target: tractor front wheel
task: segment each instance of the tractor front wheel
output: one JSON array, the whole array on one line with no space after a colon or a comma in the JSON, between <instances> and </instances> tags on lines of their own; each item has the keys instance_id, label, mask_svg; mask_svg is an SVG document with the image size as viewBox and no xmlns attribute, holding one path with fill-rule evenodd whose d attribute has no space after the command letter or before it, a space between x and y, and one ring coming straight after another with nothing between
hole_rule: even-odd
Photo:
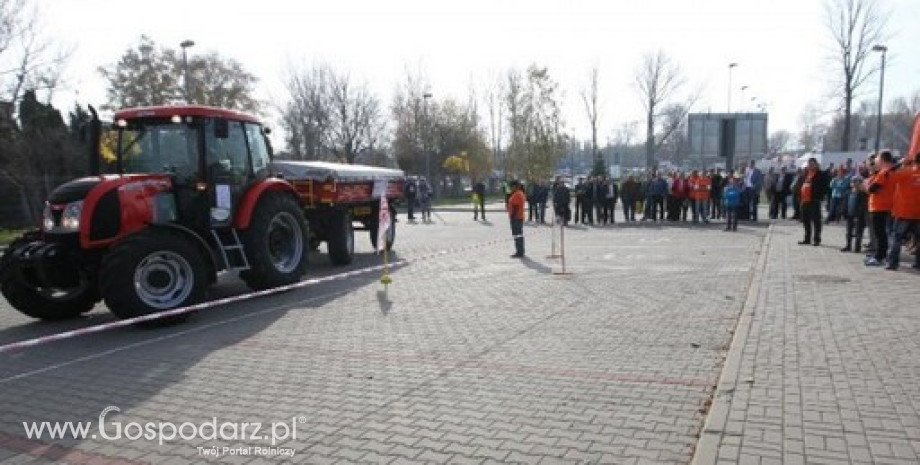
<instances>
[{"instance_id":1,"label":"tractor front wheel","mask_svg":"<svg viewBox=\"0 0 920 465\"><path fill-rule=\"evenodd\" d=\"M12 257L17 249L35 240L37 236L28 233L12 242L0 261L0 291L12 307L32 318L51 321L73 318L90 311L98 300L95 288L91 281L83 272L80 276L79 282L75 287L61 288L41 288L30 285L17 277L13 271L6 269L12 266Z\"/></svg>"},{"instance_id":2,"label":"tractor front wheel","mask_svg":"<svg viewBox=\"0 0 920 465\"><path fill-rule=\"evenodd\" d=\"M116 316L123 319L139 317L195 304L204 300L208 284L207 262L195 244L181 233L163 229L147 229L125 239L113 247L103 260L101 272L101 287L105 303ZM161 322L172 322L184 319L188 314L183 314Z\"/></svg>"}]
</instances>

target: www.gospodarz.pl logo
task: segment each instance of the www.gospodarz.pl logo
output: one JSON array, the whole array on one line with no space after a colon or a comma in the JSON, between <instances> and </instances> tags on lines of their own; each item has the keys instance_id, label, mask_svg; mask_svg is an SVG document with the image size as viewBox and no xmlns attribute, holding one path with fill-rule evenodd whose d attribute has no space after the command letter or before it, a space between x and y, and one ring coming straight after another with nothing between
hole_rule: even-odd
<instances>
[{"instance_id":1,"label":"www.gospodarz.pl logo","mask_svg":"<svg viewBox=\"0 0 920 465\"><path fill-rule=\"evenodd\" d=\"M157 441L160 445L176 439L193 440L197 439L235 441L269 441L272 446L284 441L297 439L297 423L306 423L306 416L292 417L290 422L272 422L268 423L254 422L218 422L216 417L202 423L184 422L178 425L172 422L132 422L106 421L106 416L113 412L121 412L117 406L108 406L100 414L94 431L92 422L22 422L28 439L60 439L71 438L80 440L101 438L107 440L140 440ZM277 448L265 448L271 455L293 455L293 449ZM255 447L259 452L263 448Z\"/></svg>"}]
</instances>

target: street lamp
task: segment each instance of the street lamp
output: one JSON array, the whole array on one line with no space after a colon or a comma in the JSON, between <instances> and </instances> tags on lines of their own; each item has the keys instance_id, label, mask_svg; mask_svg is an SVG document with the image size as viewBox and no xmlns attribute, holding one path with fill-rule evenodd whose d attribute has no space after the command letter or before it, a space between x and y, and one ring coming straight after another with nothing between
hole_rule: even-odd
<instances>
[{"instance_id":1,"label":"street lamp","mask_svg":"<svg viewBox=\"0 0 920 465\"><path fill-rule=\"evenodd\" d=\"M426 145L425 149L426 157L426 179L431 187L433 186L431 178L430 164L431 150L428 143L429 143L431 128L429 111L428 106L428 102L432 95L433 94L427 92L423 94L425 110L426 130Z\"/></svg>"},{"instance_id":2,"label":"street lamp","mask_svg":"<svg viewBox=\"0 0 920 465\"><path fill-rule=\"evenodd\" d=\"M750 87L746 85L742 86L741 87L741 99L742 105L745 105L745 98L746 90ZM741 110L743 111L744 109L742 106Z\"/></svg>"},{"instance_id":3,"label":"street lamp","mask_svg":"<svg viewBox=\"0 0 920 465\"><path fill-rule=\"evenodd\" d=\"M731 113L732 84L732 72L734 67L738 66L738 63L733 62L728 65L728 86L727 113Z\"/></svg>"},{"instance_id":4,"label":"street lamp","mask_svg":"<svg viewBox=\"0 0 920 465\"><path fill-rule=\"evenodd\" d=\"M879 90L878 105L878 110L876 126L875 153L878 153L880 149L881 131L882 122L883 100L884 81L886 62L886 57L887 47L883 45L876 45L872 47L873 51L881 52L881 66Z\"/></svg>"},{"instance_id":5,"label":"street lamp","mask_svg":"<svg viewBox=\"0 0 920 465\"><path fill-rule=\"evenodd\" d=\"M182 48L183 56L184 75L185 93L187 103L191 103L191 99L188 61L187 56L187 49L195 45L195 42L191 40L186 40L180 43L180 47Z\"/></svg>"}]
</instances>

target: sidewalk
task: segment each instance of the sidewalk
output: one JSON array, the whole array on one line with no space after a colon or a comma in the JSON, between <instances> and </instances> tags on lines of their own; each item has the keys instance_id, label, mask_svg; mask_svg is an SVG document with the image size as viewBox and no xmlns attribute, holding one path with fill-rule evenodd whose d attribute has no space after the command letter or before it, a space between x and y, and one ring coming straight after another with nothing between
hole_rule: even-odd
<instances>
[{"instance_id":1,"label":"sidewalk","mask_svg":"<svg viewBox=\"0 0 920 465\"><path fill-rule=\"evenodd\" d=\"M920 307L917 302L920 274L910 269L913 257L908 257L897 272L862 265L863 254L840 253L844 235L841 227L825 227L822 247L796 245L803 235L800 223L780 222L773 225L753 277L752 284L694 459L695 464L730 463L783 464L810 463L920 463Z\"/></svg>"}]
</instances>

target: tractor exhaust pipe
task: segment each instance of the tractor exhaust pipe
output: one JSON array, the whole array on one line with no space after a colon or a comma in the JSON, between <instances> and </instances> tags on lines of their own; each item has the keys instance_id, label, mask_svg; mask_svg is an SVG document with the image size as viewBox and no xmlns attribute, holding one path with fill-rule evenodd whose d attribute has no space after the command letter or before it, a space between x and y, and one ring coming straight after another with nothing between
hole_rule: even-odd
<instances>
[{"instance_id":1,"label":"tractor exhaust pipe","mask_svg":"<svg viewBox=\"0 0 920 465\"><path fill-rule=\"evenodd\" d=\"M100 161L101 155L100 151L101 129L102 126L96 110L91 104L87 106L92 117L88 125L89 133L88 141L89 143L89 148L88 171L90 176L98 176L100 173Z\"/></svg>"}]
</instances>

